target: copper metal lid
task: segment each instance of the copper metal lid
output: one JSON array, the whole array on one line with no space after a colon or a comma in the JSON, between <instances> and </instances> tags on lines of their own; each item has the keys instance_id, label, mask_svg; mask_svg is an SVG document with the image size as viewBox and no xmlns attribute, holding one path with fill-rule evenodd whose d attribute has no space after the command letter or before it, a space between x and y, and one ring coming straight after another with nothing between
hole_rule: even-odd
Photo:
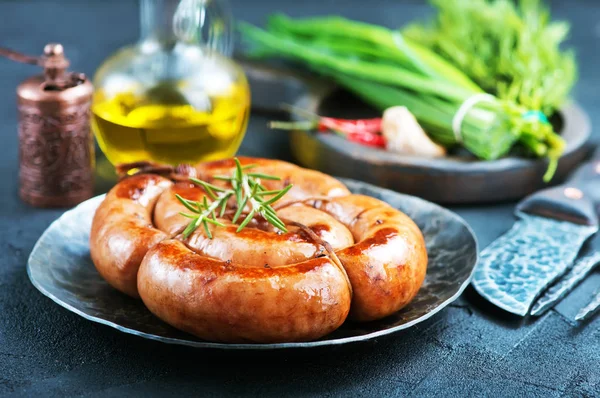
<instances>
[{"instance_id":1,"label":"copper metal lid","mask_svg":"<svg viewBox=\"0 0 600 398\"><path fill-rule=\"evenodd\" d=\"M70 62L65 58L63 45L51 43L46 45L44 49L44 54L40 57L35 59L35 64L43 67L44 71L43 75L33 76L27 79L20 84L17 89L17 93L22 100L38 102L52 102L57 101L76 102L85 101L92 95L93 87L91 83L84 74L80 73L66 72ZM28 56L27 61L31 61Z\"/></svg>"}]
</instances>

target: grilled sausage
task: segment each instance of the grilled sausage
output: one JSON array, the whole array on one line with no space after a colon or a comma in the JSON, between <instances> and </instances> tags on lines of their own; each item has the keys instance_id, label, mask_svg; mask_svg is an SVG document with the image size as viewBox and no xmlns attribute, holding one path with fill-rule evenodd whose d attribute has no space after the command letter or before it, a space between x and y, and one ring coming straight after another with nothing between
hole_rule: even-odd
<instances>
[{"instance_id":1,"label":"grilled sausage","mask_svg":"<svg viewBox=\"0 0 600 398\"><path fill-rule=\"evenodd\" d=\"M362 195L348 195L325 201L316 201L313 206L328 213L348 227L357 243L344 249L337 251L337 255L347 271L354 293L350 317L358 321L367 321L379 319L395 313L409 303L417 293L424 281L428 259L423 236L417 225L405 214L377 199Z\"/></svg>"},{"instance_id":2,"label":"grilled sausage","mask_svg":"<svg viewBox=\"0 0 600 398\"><path fill-rule=\"evenodd\" d=\"M133 297L139 297L137 290L137 274L139 266L148 249L169 236L154 227L152 221L152 213L156 202L163 191L172 185L171 181L156 175L137 175L122 181L110 190L95 213L92 223L90 238L90 252L92 260L98 271L108 283L120 291Z\"/></svg>"},{"instance_id":3,"label":"grilled sausage","mask_svg":"<svg viewBox=\"0 0 600 398\"><path fill-rule=\"evenodd\" d=\"M360 322L383 318L399 310L413 299L423 282L427 264L427 254L421 231L409 217L381 201L362 195L352 195L342 183L332 177L284 162L264 159L240 158L242 165L254 164L253 172L280 176L280 181L262 180L268 190L280 189L291 183L295 185L278 203L277 215L288 224L288 232L282 234L264 220L256 218L240 233L229 215L219 219L224 227L209 225L212 238L200 227L185 240L180 233L190 221L180 213L187 211L175 195L196 201L202 200L207 193L203 189L188 182L173 183L155 175L142 175L129 178L115 185L95 214L90 239L92 258L102 276L116 288L134 297L139 295L151 312L175 327L207 340L226 342L277 342L314 340L338 328L349 317ZM213 177L219 175L230 175L236 164L231 159L200 164L195 168L199 178L220 185L229 184Z\"/></svg>"},{"instance_id":4,"label":"grilled sausage","mask_svg":"<svg viewBox=\"0 0 600 398\"><path fill-rule=\"evenodd\" d=\"M315 258L287 266L271 267L251 267L215 259L198 254L176 239L158 243L144 258L139 272L138 288L145 305L158 317L175 327L207 340L225 342L251 342L266 343L314 340L336 330L347 317L351 299L349 287L343 274L327 257Z\"/></svg>"},{"instance_id":5,"label":"grilled sausage","mask_svg":"<svg viewBox=\"0 0 600 398\"><path fill-rule=\"evenodd\" d=\"M286 195L283 201L293 201L318 196L326 196L330 197L341 196L351 194L345 185L338 180L328 175L321 172L300 167L284 161L260 158L238 157L242 166L255 165L249 172L255 172L265 174L274 175L280 177L280 181L268 180L263 180L262 183L268 190L276 190L281 189L290 184L294 185ZM219 175L231 175L236 163L231 159L224 160L202 163L196 166L196 169L200 179L214 183L220 183L213 178Z\"/></svg>"}]
</instances>

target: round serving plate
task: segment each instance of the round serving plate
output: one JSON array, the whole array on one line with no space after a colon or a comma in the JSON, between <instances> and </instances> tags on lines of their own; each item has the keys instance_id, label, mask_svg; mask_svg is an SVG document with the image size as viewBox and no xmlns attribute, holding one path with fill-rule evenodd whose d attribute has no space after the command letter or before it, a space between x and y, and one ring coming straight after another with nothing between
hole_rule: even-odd
<instances>
[{"instance_id":1,"label":"round serving plate","mask_svg":"<svg viewBox=\"0 0 600 398\"><path fill-rule=\"evenodd\" d=\"M432 316L457 298L469 283L477 260L478 247L476 239L469 227L459 216L437 205L415 197L405 195L353 180L341 179L352 192L376 197L403 211L415 221L424 234L429 260L425 281L417 296L409 305L397 313L380 321L364 323L345 322L338 330L319 340L306 342L267 344L228 344L203 341L170 326L155 317L142 303L119 292L107 284L95 269L89 254L89 236L92 219L96 209L103 199L103 195L95 197L66 212L48 227L34 247L27 265L29 278L37 289L63 307L89 320L110 326L124 332L167 343L191 346L230 349L269 349L336 345L367 340L408 328Z\"/></svg>"},{"instance_id":2,"label":"round serving plate","mask_svg":"<svg viewBox=\"0 0 600 398\"><path fill-rule=\"evenodd\" d=\"M480 161L465 151L434 159L403 155L350 142L336 135L299 131L291 131L290 138L292 154L301 165L322 171L328 174L351 178L444 204L469 204L505 201L519 199L546 186L542 178L547 168L547 160L507 157L493 161ZM253 108L258 111L280 110L283 103L325 116L353 118L381 116L377 112L349 93L338 89L333 83L288 68L257 64L242 60L252 91ZM560 182L585 158L590 148L586 144L592 131L589 117L577 103L570 103L550 120L566 142L566 150L560 159L557 171L551 183Z\"/></svg>"}]
</instances>

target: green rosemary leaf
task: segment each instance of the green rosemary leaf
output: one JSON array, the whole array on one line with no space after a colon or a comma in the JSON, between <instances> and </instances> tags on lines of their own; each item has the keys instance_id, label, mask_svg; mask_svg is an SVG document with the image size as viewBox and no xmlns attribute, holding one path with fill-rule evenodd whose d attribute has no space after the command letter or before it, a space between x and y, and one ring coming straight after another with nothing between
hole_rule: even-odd
<instances>
[{"instance_id":1,"label":"green rosemary leaf","mask_svg":"<svg viewBox=\"0 0 600 398\"><path fill-rule=\"evenodd\" d=\"M277 194L268 200L262 203L265 205L270 205L282 198L292 187L292 184L288 185L282 190Z\"/></svg>"},{"instance_id":2,"label":"green rosemary leaf","mask_svg":"<svg viewBox=\"0 0 600 398\"><path fill-rule=\"evenodd\" d=\"M287 228L286 228L284 223L276 216L274 216L266 212L262 212L263 217L270 223L277 228L283 231L283 232L287 232Z\"/></svg>"},{"instance_id":3,"label":"green rosemary leaf","mask_svg":"<svg viewBox=\"0 0 600 398\"><path fill-rule=\"evenodd\" d=\"M204 187L205 191L210 197L213 201L218 199L217 195L212 191L213 190L207 187Z\"/></svg>"},{"instance_id":4,"label":"green rosemary leaf","mask_svg":"<svg viewBox=\"0 0 600 398\"><path fill-rule=\"evenodd\" d=\"M250 173L247 175L254 178L258 178L266 180L281 180L281 178L276 176L260 173Z\"/></svg>"},{"instance_id":5,"label":"green rosemary leaf","mask_svg":"<svg viewBox=\"0 0 600 398\"><path fill-rule=\"evenodd\" d=\"M266 196L278 194L281 191L279 190L271 190L269 191L262 191L257 193L257 195L262 196ZM260 188L259 189L260 191Z\"/></svg>"},{"instance_id":6,"label":"green rosemary leaf","mask_svg":"<svg viewBox=\"0 0 600 398\"><path fill-rule=\"evenodd\" d=\"M268 213L272 216L277 217L275 210L269 205L264 205L263 208L264 211Z\"/></svg>"},{"instance_id":7,"label":"green rosemary leaf","mask_svg":"<svg viewBox=\"0 0 600 398\"><path fill-rule=\"evenodd\" d=\"M198 227L198 225L200 218L198 217L188 225L184 231L182 233L183 238L186 239L190 236L193 231Z\"/></svg>"},{"instance_id":8,"label":"green rosemary leaf","mask_svg":"<svg viewBox=\"0 0 600 398\"><path fill-rule=\"evenodd\" d=\"M242 189L240 187L238 190L237 188L235 192L236 198L236 202L238 205L244 201L246 201L245 200Z\"/></svg>"},{"instance_id":9,"label":"green rosemary leaf","mask_svg":"<svg viewBox=\"0 0 600 398\"><path fill-rule=\"evenodd\" d=\"M176 198L189 210L195 213L199 213L200 211L197 207L196 209L194 202L188 200L182 197L178 194L175 194Z\"/></svg>"},{"instance_id":10,"label":"green rosemary leaf","mask_svg":"<svg viewBox=\"0 0 600 398\"><path fill-rule=\"evenodd\" d=\"M251 169L257 167L257 165L255 164L248 164L250 165L246 165L241 168L244 170L246 170Z\"/></svg>"},{"instance_id":11,"label":"green rosemary leaf","mask_svg":"<svg viewBox=\"0 0 600 398\"><path fill-rule=\"evenodd\" d=\"M232 195L228 195L227 197L222 199L221 209L220 212L219 216L222 217L223 217L227 208L228 197Z\"/></svg>"},{"instance_id":12,"label":"green rosemary leaf","mask_svg":"<svg viewBox=\"0 0 600 398\"><path fill-rule=\"evenodd\" d=\"M240 232L252 219L255 213L255 211L253 208L238 228L236 232Z\"/></svg>"},{"instance_id":13,"label":"green rosemary leaf","mask_svg":"<svg viewBox=\"0 0 600 398\"><path fill-rule=\"evenodd\" d=\"M224 227L226 225L216 220L208 218L207 218L203 221L205 221L211 224L218 226Z\"/></svg>"},{"instance_id":14,"label":"green rosemary leaf","mask_svg":"<svg viewBox=\"0 0 600 398\"><path fill-rule=\"evenodd\" d=\"M200 185L209 196L210 196L211 200L217 200L217 196L214 191L214 188L218 188L217 189L222 191L222 189L214 186L203 181L191 178L190 178L194 183Z\"/></svg>"},{"instance_id":15,"label":"green rosemary leaf","mask_svg":"<svg viewBox=\"0 0 600 398\"><path fill-rule=\"evenodd\" d=\"M225 181L229 181L233 180L233 178L229 176L216 175L212 177L215 180Z\"/></svg>"},{"instance_id":16,"label":"green rosemary leaf","mask_svg":"<svg viewBox=\"0 0 600 398\"><path fill-rule=\"evenodd\" d=\"M238 208L232 220L233 223L236 223L243 210L245 207L246 206L248 197L244 197L244 199L241 204L240 202L238 205Z\"/></svg>"},{"instance_id":17,"label":"green rosemary leaf","mask_svg":"<svg viewBox=\"0 0 600 398\"><path fill-rule=\"evenodd\" d=\"M211 239L213 238L212 234L209 229L207 222L207 220L204 220L202 223L205 230L207 236Z\"/></svg>"},{"instance_id":18,"label":"green rosemary leaf","mask_svg":"<svg viewBox=\"0 0 600 398\"><path fill-rule=\"evenodd\" d=\"M226 189L221 187L216 186L207 182L194 178L190 177L190 180L196 184L202 185L204 187L208 187L212 190L218 192L222 192L226 191Z\"/></svg>"},{"instance_id":19,"label":"green rosemary leaf","mask_svg":"<svg viewBox=\"0 0 600 398\"><path fill-rule=\"evenodd\" d=\"M179 212L179 214L187 218L194 219L198 217L199 216L188 214L183 212Z\"/></svg>"},{"instance_id":20,"label":"green rosemary leaf","mask_svg":"<svg viewBox=\"0 0 600 398\"><path fill-rule=\"evenodd\" d=\"M241 181L243 175L243 171L242 166L240 162L237 158L234 158L235 163L236 165L236 169L235 178L239 181Z\"/></svg>"},{"instance_id":21,"label":"green rosemary leaf","mask_svg":"<svg viewBox=\"0 0 600 398\"><path fill-rule=\"evenodd\" d=\"M287 230L284 223L279 219L274 209L269 205L264 205L261 209L261 215L268 221L273 225L282 230L287 233Z\"/></svg>"}]
</instances>

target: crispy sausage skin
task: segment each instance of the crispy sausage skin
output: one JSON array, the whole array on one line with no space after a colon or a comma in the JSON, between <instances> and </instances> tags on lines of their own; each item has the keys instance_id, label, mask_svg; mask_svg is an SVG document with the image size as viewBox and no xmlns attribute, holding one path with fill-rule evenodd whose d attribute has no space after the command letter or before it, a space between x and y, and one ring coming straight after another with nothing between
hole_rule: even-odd
<instances>
[{"instance_id":1,"label":"crispy sausage skin","mask_svg":"<svg viewBox=\"0 0 600 398\"><path fill-rule=\"evenodd\" d=\"M268 343L294 341L307 341L319 338L337 329L346 319L350 306L351 297L347 282L340 270L326 257L315 258L288 266L268 268L260 267L248 267L213 259L197 254L177 240L167 240L156 245L143 260L138 276L138 288L145 305L157 316L173 326L207 340L225 342L247 342Z\"/></svg>"},{"instance_id":2,"label":"crispy sausage skin","mask_svg":"<svg viewBox=\"0 0 600 398\"><path fill-rule=\"evenodd\" d=\"M412 300L423 283L428 260L422 233L409 217L385 203L371 197L351 194L341 182L329 176L284 162L265 159L240 158L242 165L254 164L253 172L280 176L280 181L262 180L268 190L280 189L291 183L295 185L278 203L277 215L288 223L288 232L282 233L260 218L254 220L239 233L227 214L219 220L225 227L209 226L212 238L200 227L184 240L180 233L190 221L179 213L187 211L175 195L200 202L206 194L203 189L188 182L173 182L152 174L134 176L119 182L107 195L94 216L90 241L92 259L101 275L114 287L134 297L140 297L148 309L158 317L175 327L211 341L265 343L314 340L334 331L348 318L358 321L381 319L399 310ZM197 164L196 169L199 178L217 185L226 183L213 177L217 175L230 175L235 166L233 159ZM326 241L336 254L332 259L321 242Z\"/></svg>"},{"instance_id":3,"label":"crispy sausage skin","mask_svg":"<svg viewBox=\"0 0 600 398\"><path fill-rule=\"evenodd\" d=\"M263 180L262 183L267 189L272 190L280 189L292 183L293 187L286 195L282 201L290 201L303 199L316 196L325 196L334 197L338 196L349 195L350 192L345 185L338 180L328 175L315 170L306 169L284 161L260 158L238 157L239 161L243 166L252 165L257 166L250 171L278 176L282 179L278 181L270 180ZM200 179L211 182L217 182L212 178L216 175L230 175L235 166L234 160L230 159L203 163L195 166Z\"/></svg>"},{"instance_id":4,"label":"crispy sausage skin","mask_svg":"<svg viewBox=\"0 0 600 398\"><path fill-rule=\"evenodd\" d=\"M428 259L423 236L417 225L405 214L377 199L362 195L348 195L314 203L315 207L328 213L348 227L357 243L344 249L337 251L338 256L347 271L354 293L350 317L357 321L367 321L379 319L392 314L405 306L414 298L424 281Z\"/></svg>"},{"instance_id":5,"label":"crispy sausage skin","mask_svg":"<svg viewBox=\"0 0 600 398\"><path fill-rule=\"evenodd\" d=\"M204 255L225 261L231 261L246 267L251 266L280 266L298 262L313 258L324 253L323 248L306 236L296 227L288 226L288 233L278 234L269 223L255 223L237 233L237 226L227 219L219 219L226 227L210 227L212 239L207 237L203 230L197 229L186 242L189 247ZM352 233L331 215L309 206L295 205L278 210L279 217L301 223L311 228L316 235L329 242L334 249L344 248L354 244ZM178 194L187 199L201 201L205 195L201 188L184 183L178 183L162 194L156 206L155 221L158 228L170 234L180 231L189 223L189 219L179 213L188 211L177 199L175 195Z\"/></svg>"},{"instance_id":6,"label":"crispy sausage skin","mask_svg":"<svg viewBox=\"0 0 600 398\"><path fill-rule=\"evenodd\" d=\"M137 274L140 264L148 249L169 236L153 226L152 217L153 208L161 193L167 188L171 186L172 182L162 177L154 175L139 175L123 180L110 190L96 212L93 219L90 237L90 252L92 260L98 271L108 283L118 290L133 297L139 298L137 287Z\"/></svg>"},{"instance_id":7,"label":"crispy sausage skin","mask_svg":"<svg viewBox=\"0 0 600 398\"><path fill-rule=\"evenodd\" d=\"M347 317L351 302L351 291L344 272L325 256L323 249L295 227L289 227L287 233L277 234L270 225L254 225L241 231L227 219L219 219L226 227L210 227L212 238L208 238L200 227L184 243L174 240L165 241L151 250L142 262L138 277L138 289L142 299L151 312L171 325L205 339L227 342L260 342L308 341L323 336L338 328ZM305 224L319 236L332 238L332 245L341 248L354 244L352 235L345 226L326 213L304 205L285 208L278 215ZM188 199L201 201L205 194L201 188L184 183L177 183L162 194L156 206L155 222L160 229L172 233L180 230L190 221L178 213L187 211L176 198L175 193Z\"/></svg>"}]
</instances>

